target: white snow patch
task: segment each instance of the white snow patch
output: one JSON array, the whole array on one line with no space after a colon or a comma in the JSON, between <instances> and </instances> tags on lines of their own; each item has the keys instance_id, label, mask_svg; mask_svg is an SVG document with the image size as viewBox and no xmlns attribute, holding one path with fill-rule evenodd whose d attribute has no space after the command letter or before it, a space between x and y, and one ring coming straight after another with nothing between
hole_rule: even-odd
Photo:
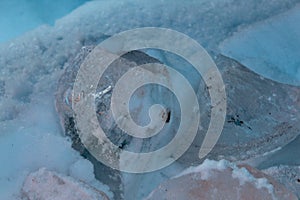
<instances>
[{"instance_id":1,"label":"white snow patch","mask_svg":"<svg viewBox=\"0 0 300 200\"><path fill-rule=\"evenodd\" d=\"M245 184L245 182L251 182L255 185L257 189L265 188L267 189L269 193L273 195L274 189L272 184L270 184L266 178L256 178L245 168L244 167L240 168L235 165L234 166L232 173L232 177L238 179L241 185Z\"/></svg>"},{"instance_id":2,"label":"white snow patch","mask_svg":"<svg viewBox=\"0 0 300 200\"><path fill-rule=\"evenodd\" d=\"M177 178L181 176L193 173L201 173L201 178L202 180L206 180L209 178L210 174L211 171L214 170L222 171L229 167L231 167L234 165L228 161L223 159L219 161L217 161L206 159L201 165L194 167L190 167L178 175L173 178Z\"/></svg>"}]
</instances>

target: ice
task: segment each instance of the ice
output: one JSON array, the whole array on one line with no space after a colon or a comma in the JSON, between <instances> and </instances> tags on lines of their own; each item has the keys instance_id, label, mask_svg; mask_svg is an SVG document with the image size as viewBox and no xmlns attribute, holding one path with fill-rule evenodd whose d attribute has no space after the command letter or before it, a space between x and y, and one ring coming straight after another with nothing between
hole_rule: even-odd
<instances>
[{"instance_id":1,"label":"ice","mask_svg":"<svg viewBox=\"0 0 300 200\"><path fill-rule=\"evenodd\" d=\"M102 40L103 33L109 35L132 28L146 26L154 26L171 28L186 33L208 48L215 51L220 42L242 27L278 14L294 6L297 0L280 1L274 0L265 0L261 1L251 0L246 2L241 0L235 2L218 0L210 1L204 1L193 0L186 2L176 0L169 3L159 0L150 2L146 1L92 1L77 9L69 15L53 23L58 18L70 11L81 1L66 1L50 4L56 6L50 16L44 16L45 10L30 7L32 3L26 4L15 1L0 1L0 42L6 40L5 44L0 45L0 160L0 199L16 199L23 183L28 173L35 171L42 167L89 182L89 184L109 193L109 188L94 179L92 166L88 161L83 159L76 151L71 148L71 142L62 136L57 115L53 105L56 83L63 70L64 66L76 55L82 46ZM176 163L158 174L147 174L131 179L127 179L127 193L138 198L145 196L157 185L182 170L182 166ZM8 42L7 40L12 38L41 24L51 24L42 26L35 30ZM292 46L291 59L296 59L298 47ZM290 32L297 44L298 32ZM151 52L154 56L163 60L162 54ZM13 30L10 25L16 23L7 19L19 20ZM10 4L14 6L15 10L7 9ZM299 16L296 11L291 12L294 16ZM39 5L50 1L39 1ZM254 12L246 12L251 8ZM49 3L46 8L51 10ZM262 180L258 185L265 184ZM239 172L235 176L240 177Z\"/></svg>"},{"instance_id":2,"label":"ice","mask_svg":"<svg viewBox=\"0 0 300 200\"><path fill-rule=\"evenodd\" d=\"M82 180L86 182L91 182L94 178L93 170L93 166L88 160L84 159L81 159L77 161L70 167L70 174L71 176L80 180Z\"/></svg>"},{"instance_id":3,"label":"ice","mask_svg":"<svg viewBox=\"0 0 300 200\"><path fill-rule=\"evenodd\" d=\"M224 54L237 60L256 72L266 77L277 81L294 85L300 85L300 27L299 23L300 17L300 5L299 5L285 13L276 16L248 27L240 30L231 37L225 40L220 46L221 52Z\"/></svg>"},{"instance_id":4,"label":"ice","mask_svg":"<svg viewBox=\"0 0 300 200\"><path fill-rule=\"evenodd\" d=\"M258 168L263 169L265 169L274 166L281 165L300 166L299 154L300 148L299 146L300 142L300 136L297 137L297 138L285 146L281 149L268 155L261 161L256 164Z\"/></svg>"},{"instance_id":5,"label":"ice","mask_svg":"<svg viewBox=\"0 0 300 200\"><path fill-rule=\"evenodd\" d=\"M56 19L60 18L68 13L88 0L63 0L59 1L43 0L36 1L24 0L25 1L12 0L6 1L4 0L0 2L0 43L14 38L40 25L45 24L53 25Z\"/></svg>"},{"instance_id":6,"label":"ice","mask_svg":"<svg viewBox=\"0 0 300 200\"><path fill-rule=\"evenodd\" d=\"M289 189L292 191L300 198L300 166L294 166L282 165L278 165L280 166L276 166L263 170L263 172L271 176L279 182L283 184Z\"/></svg>"}]
</instances>

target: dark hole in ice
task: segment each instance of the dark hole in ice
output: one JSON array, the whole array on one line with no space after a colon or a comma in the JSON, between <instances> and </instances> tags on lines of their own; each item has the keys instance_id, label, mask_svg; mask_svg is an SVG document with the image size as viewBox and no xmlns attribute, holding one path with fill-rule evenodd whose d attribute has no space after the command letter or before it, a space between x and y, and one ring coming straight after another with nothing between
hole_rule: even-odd
<instances>
[{"instance_id":1,"label":"dark hole in ice","mask_svg":"<svg viewBox=\"0 0 300 200\"><path fill-rule=\"evenodd\" d=\"M119 146L120 149L123 149L129 142L126 140L124 140Z\"/></svg>"},{"instance_id":2,"label":"dark hole in ice","mask_svg":"<svg viewBox=\"0 0 300 200\"><path fill-rule=\"evenodd\" d=\"M169 123L170 122L171 112L170 110L167 110L167 114L166 123Z\"/></svg>"}]
</instances>

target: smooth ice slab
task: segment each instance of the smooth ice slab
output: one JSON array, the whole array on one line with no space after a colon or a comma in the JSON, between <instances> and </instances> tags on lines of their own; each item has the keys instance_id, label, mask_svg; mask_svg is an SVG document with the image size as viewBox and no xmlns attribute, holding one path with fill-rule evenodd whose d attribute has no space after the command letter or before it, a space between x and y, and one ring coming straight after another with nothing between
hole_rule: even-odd
<instances>
[{"instance_id":1,"label":"smooth ice slab","mask_svg":"<svg viewBox=\"0 0 300 200\"><path fill-rule=\"evenodd\" d=\"M284 83L295 85L300 85L300 23L299 25L300 17L300 4L293 9L285 13L271 18L251 26L238 32L228 39L223 42L220 46L221 52L226 55L237 60L256 72L268 78Z\"/></svg>"}]
</instances>

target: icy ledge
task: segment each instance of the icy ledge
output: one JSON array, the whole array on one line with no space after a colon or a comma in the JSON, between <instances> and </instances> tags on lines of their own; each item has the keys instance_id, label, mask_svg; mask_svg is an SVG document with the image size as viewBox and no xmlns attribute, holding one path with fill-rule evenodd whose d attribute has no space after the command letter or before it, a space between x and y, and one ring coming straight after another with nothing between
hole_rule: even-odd
<instances>
[{"instance_id":1,"label":"icy ledge","mask_svg":"<svg viewBox=\"0 0 300 200\"><path fill-rule=\"evenodd\" d=\"M295 195L289 191L270 177L262 172L247 165L237 165L225 160L216 161L210 160L206 160L199 166L195 167L191 167L172 179L160 185L157 189L153 191L147 199L149 200L154 199L212 199L210 200L219 199L241 199L245 200L256 199L298 199Z\"/></svg>"}]
</instances>

